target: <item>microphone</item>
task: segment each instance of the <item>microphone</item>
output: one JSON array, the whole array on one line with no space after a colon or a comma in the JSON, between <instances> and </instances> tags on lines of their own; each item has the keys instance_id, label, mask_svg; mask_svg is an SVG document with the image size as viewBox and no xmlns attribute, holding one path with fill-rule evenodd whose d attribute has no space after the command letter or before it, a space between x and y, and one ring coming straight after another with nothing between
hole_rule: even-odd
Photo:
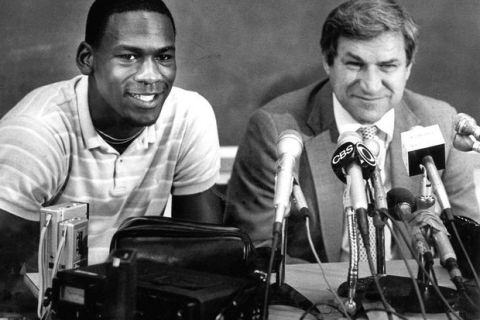
<instances>
[{"instance_id":1,"label":"microphone","mask_svg":"<svg viewBox=\"0 0 480 320\"><path fill-rule=\"evenodd\" d=\"M441 264L448 272L452 281L456 285L457 290L461 291L465 289L462 275L457 262L457 257L449 239L449 234L440 218L433 212L428 209L417 210L416 223L429 227L431 231L431 236L433 239L438 252Z\"/></svg>"},{"instance_id":2,"label":"microphone","mask_svg":"<svg viewBox=\"0 0 480 320\"><path fill-rule=\"evenodd\" d=\"M390 214L395 220L404 222L412 235L412 243L418 255L422 256L428 264L429 266L433 265L433 255L430 249L430 247L419 225L415 223L416 199L410 191L404 188L397 187L390 190L387 194L388 210Z\"/></svg>"},{"instance_id":3,"label":"microphone","mask_svg":"<svg viewBox=\"0 0 480 320\"><path fill-rule=\"evenodd\" d=\"M297 210L302 217L309 218L311 214L310 213L304 194L301 188L297 179L298 178L294 178L293 185L293 189L292 191L294 203Z\"/></svg>"},{"instance_id":4,"label":"microphone","mask_svg":"<svg viewBox=\"0 0 480 320\"><path fill-rule=\"evenodd\" d=\"M373 186L374 198L374 206L375 210L372 219L376 232L375 232L377 263L377 273L382 274L386 274L385 261L385 233L384 229L386 218L385 214L388 210L385 188L382 179L379 167L375 167L370 177L370 181ZM364 139L365 146L371 151L376 160L378 158L380 151L380 145L375 139Z\"/></svg>"},{"instance_id":5,"label":"microphone","mask_svg":"<svg viewBox=\"0 0 480 320\"><path fill-rule=\"evenodd\" d=\"M412 242L415 249L418 254L423 256L429 269L433 264L433 256L428 243L424 236L421 228L428 227L431 231L430 233L438 252L441 264L446 268L452 281L458 290L464 290L463 278L459 269L457 262L457 257L449 240L447 230L437 215L428 209L424 209L416 210L415 206L416 200L414 196L406 189L402 188L394 188L387 193L390 214L397 220L408 221L407 225L411 231L413 238Z\"/></svg>"},{"instance_id":6,"label":"microphone","mask_svg":"<svg viewBox=\"0 0 480 320\"><path fill-rule=\"evenodd\" d=\"M463 135L472 135L475 139L479 140L480 138L480 128L477 124L474 118L464 113L461 113L457 114L454 120L454 129L458 134Z\"/></svg>"},{"instance_id":7,"label":"microphone","mask_svg":"<svg viewBox=\"0 0 480 320\"><path fill-rule=\"evenodd\" d=\"M365 189L365 184L364 180L369 178L376 165L375 159L369 150L361 143L362 139L358 133L349 131L340 135L337 143L338 147L332 157L331 164L333 170L341 181L346 183L346 176L350 176L350 195L353 209L355 210L358 225L367 253L370 249L369 232L367 216L367 211L368 207Z\"/></svg>"},{"instance_id":8,"label":"microphone","mask_svg":"<svg viewBox=\"0 0 480 320\"><path fill-rule=\"evenodd\" d=\"M339 136L337 144L338 148L333 154L331 164L333 169L337 176L342 182L346 183L346 175L350 176L352 181L351 190L351 196L353 208L356 210L360 208L367 209L367 200L365 190L365 185L363 179L369 179L376 165L375 158L364 144L362 139L358 133L351 131L347 131Z\"/></svg>"},{"instance_id":9,"label":"microphone","mask_svg":"<svg viewBox=\"0 0 480 320\"><path fill-rule=\"evenodd\" d=\"M388 210L388 206L386 198L385 188L383 184L380 171L376 166L371 175L370 179L373 185L374 192L375 198L375 207L378 212L383 212ZM378 142L372 139L368 139L364 141L365 146L369 149L375 158L376 160L379 155L380 149Z\"/></svg>"},{"instance_id":10,"label":"microphone","mask_svg":"<svg viewBox=\"0 0 480 320\"><path fill-rule=\"evenodd\" d=\"M418 174L422 174L422 168L426 170L429 181L430 181L439 203L448 220L453 220L453 215L451 211L451 206L444 186L440 176L438 170L445 169L445 141L438 125L433 125L428 127L413 127L411 130L401 133L403 159L408 171L410 177Z\"/></svg>"},{"instance_id":11,"label":"microphone","mask_svg":"<svg viewBox=\"0 0 480 320\"><path fill-rule=\"evenodd\" d=\"M458 133L454 135L453 144L454 148L458 149L457 150L466 152L473 151L480 153L480 142L475 140L471 135L462 135Z\"/></svg>"},{"instance_id":12,"label":"microphone","mask_svg":"<svg viewBox=\"0 0 480 320\"><path fill-rule=\"evenodd\" d=\"M293 175L296 160L301 154L303 147L303 143L301 135L296 130L285 130L280 134L277 146L277 153L278 157L277 166L277 171L275 179L274 204L275 208L275 223L281 223L286 215L290 201L290 197L292 193Z\"/></svg>"}]
</instances>

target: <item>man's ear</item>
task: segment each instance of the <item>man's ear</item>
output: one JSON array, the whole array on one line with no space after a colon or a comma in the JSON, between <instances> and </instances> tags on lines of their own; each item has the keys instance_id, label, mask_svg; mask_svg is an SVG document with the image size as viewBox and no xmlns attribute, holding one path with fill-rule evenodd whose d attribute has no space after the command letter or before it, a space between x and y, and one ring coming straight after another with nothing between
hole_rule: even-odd
<instances>
[{"instance_id":1,"label":"man's ear","mask_svg":"<svg viewBox=\"0 0 480 320\"><path fill-rule=\"evenodd\" d=\"M81 42L77 50L76 60L77 66L83 75L90 75L93 71L93 52L92 48L89 44L84 41L82 42Z\"/></svg>"},{"instance_id":2,"label":"man's ear","mask_svg":"<svg viewBox=\"0 0 480 320\"><path fill-rule=\"evenodd\" d=\"M323 68L327 75L331 74L330 73L330 67L327 61L327 60L326 56L322 54L322 64Z\"/></svg>"},{"instance_id":3,"label":"man's ear","mask_svg":"<svg viewBox=\"0 0 480 320\"><path fill-rule=\"evenodd\" d=\"M406 72L406 80L408 80L411 72L412 64L413 66L413 61L411 61L409 65L405 68L407 69Z\"/></svg>"}]
</instances>

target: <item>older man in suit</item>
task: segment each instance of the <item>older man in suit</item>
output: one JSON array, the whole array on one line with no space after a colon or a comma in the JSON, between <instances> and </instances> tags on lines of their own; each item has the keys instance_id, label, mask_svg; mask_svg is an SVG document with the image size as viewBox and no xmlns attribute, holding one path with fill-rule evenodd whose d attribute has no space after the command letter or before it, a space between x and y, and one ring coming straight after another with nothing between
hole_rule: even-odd
<instances>
[{"instance_id":1,"label":"older man in suit","mask_svg":"<svg viewBox=\"0 0 480 320\"><path fill-rule=\"evenodd\" d=\"M405 9L392 0L356 0L343 3L330 13L323 27L321 41L324 68L329 78L301 89L276 98L253 114L239 148L228 190L228 201L226 211L226 223L238 226L248 232L257 246L268 245L271 239L274 212L273 201L275 181L276 144L280 133L287 129L294 129L302 135L304 148L297 165L298 179L312 214L310 225L319 255L323 261L339 261L348 257L348 246L342 200L344 185L335 175L330 164L332 155L337 147L337 139L342 132L356 130L365 125L374 125L377 132L376 139L380 147L378 163L386 190L395 187L404 187L415 193L419 190L420 177L409 177L402 161L400 133L418 125L425 126L438 124L446 141L446 166L442 176L454 213L480 221L472 176L473 164L468 154L452 149L452 121L457 111L446 103L406 90L405 86L410 74L417 46L417 27ZM313 256L309 247L303 223L292 218L289 222L288 239L288 256L313 261ZM387 231L386 238L386 259L399 257L398 249L405 243L394 243Z\"/></svg>"}]
</instances>

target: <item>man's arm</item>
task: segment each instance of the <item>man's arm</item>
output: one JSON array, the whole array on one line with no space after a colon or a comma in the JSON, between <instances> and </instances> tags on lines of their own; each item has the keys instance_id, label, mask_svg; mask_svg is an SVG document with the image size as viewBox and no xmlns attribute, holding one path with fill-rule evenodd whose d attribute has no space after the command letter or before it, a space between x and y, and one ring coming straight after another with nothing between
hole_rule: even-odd
<instances>
[{"instance_id":1,"label":"man's arm","mask_svg":"<svg viewBox=\"0 0 480 320\"><path fill-rule=\"evenodd\" d=\"M476 190L474 180L474 171L478 165L474 163L480 160L478 156L468 152L460 151L453 147L454 130L453 125L457 112L454 108L445 104L435 105L435 113L429 115L430 119L433 123L439 125L446 143L446 158L445 169L441 173L441 177L454 215L466 216L480 223L480 216L479 207L476 195Z\"/></svg>"},{"instance_id":2,"label":"man's arm","mask_svg":"<svg viewBox=\"0 0 480 320\"><path fill-rule=\"evenodd\" d=\"M223 222L221 203L216 191L214 184L218 178L220 163L219 142L215 116L212 108L206 99L196 93L190 97L194 106L188 109L185 121L186 129L181 141L181 145L177 160L172 189L172 217L180 219L200 222L219 223Z\"/></svg>"},{"instance_id":3,"label":"man's arm","mask_svg":"<svg viewBox=\"0 0 480 320\"><path fill-rule=\"evenodd\" d=\"M26 115L2 118L0 128L0 178L2 182L0 186L0 264L4 267L11 269L33 257L37 250L40 231L38 220L41 206L53 198L64 182L68 171L69 161L65 151L69 146L69 139L61 140L68 135L58 134L59 130L55 117L31 117ZM33 266L37 265L34 260Z\"/></svg>"},{"instance_id":4,"label":"man's arm","mask_svg":"<svg viewBox=\"0 0 480 320\"><path fill-rule=\"evenodd\" d=\"M273 203L275 183L276 143L278 136L277 128L273 122L271 116L262 110L255 113L250 120L245 134L239 146L228 187L225 220L227 224L236 226L248 233L256 246L270 245L274 215L274 208Z\"/></svg>"},{"instance_id":5,"label":"man's arm","mask_svg":"<svg viewBox=\"0 0 480 320\"><path fill-rule=\"evenodd\" d=\"M184 195L172 195L172 218L187 220L198 222L204 222L220 224L223 223L222 200L215 186L214 186L205 191L196 194Z\"/></svg>"},{"instance_id":6,"label":"man's arm","mask_svg":"<svg viewBox=\"0 0 480 320\"><path fill-rule=\"evenodd\" d=\"M476 187L474 181L474 176L475 168L479 166L475 164L475 161L480 161L480 156L469 153L459 151L452 147L450 150L447 160L446 167L442 177L443 182L448 195L449 200L452 206L453 214L458 215L466 216L480 223L480 214L479 207L476 195Z\"/></svg>"},{"instance_id":7,"label":"man's arm","mask_svg":"<svg viewBox=\"0 0 480 320\"><path fill-rule=\"evenodd\" d=\"M39 234L39 223L35 221L30 221L16 216L0 209L0 272L13 272L17 273L21 265L32 258L35 254L38 248Z\"/></svg>"}]
</instances>

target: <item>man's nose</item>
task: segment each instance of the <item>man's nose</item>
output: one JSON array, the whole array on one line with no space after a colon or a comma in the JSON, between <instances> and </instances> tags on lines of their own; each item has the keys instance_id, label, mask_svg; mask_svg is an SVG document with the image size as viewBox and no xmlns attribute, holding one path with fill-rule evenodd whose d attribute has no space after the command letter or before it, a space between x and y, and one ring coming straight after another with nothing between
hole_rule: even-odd
<instances>
[{"instance_id":1,"label":"man's nose","mask_svg":"<svg viewBox=\"0 0 480 320\"><path fill-rule=\"evenodd\" d=\"M361 74L361 76L360 81L362 90L369 93L374 93L379 91L382 86L382 77L379 71L374 67L369 67L364 70Z\"/></svg>"},{"instance_id":2,"label":"man's nose","mask_svg":"<svg viewBox=\"0 0 480 320\"><path fill-rule=\"evenodd\" d=\"M162 78L162 74L159 66L155 60L151 58L148 58L143 61L138 70L135 76L135 80L139 82L148 83L154 83L160 81Z\"/></svg>"}]
</instances>

